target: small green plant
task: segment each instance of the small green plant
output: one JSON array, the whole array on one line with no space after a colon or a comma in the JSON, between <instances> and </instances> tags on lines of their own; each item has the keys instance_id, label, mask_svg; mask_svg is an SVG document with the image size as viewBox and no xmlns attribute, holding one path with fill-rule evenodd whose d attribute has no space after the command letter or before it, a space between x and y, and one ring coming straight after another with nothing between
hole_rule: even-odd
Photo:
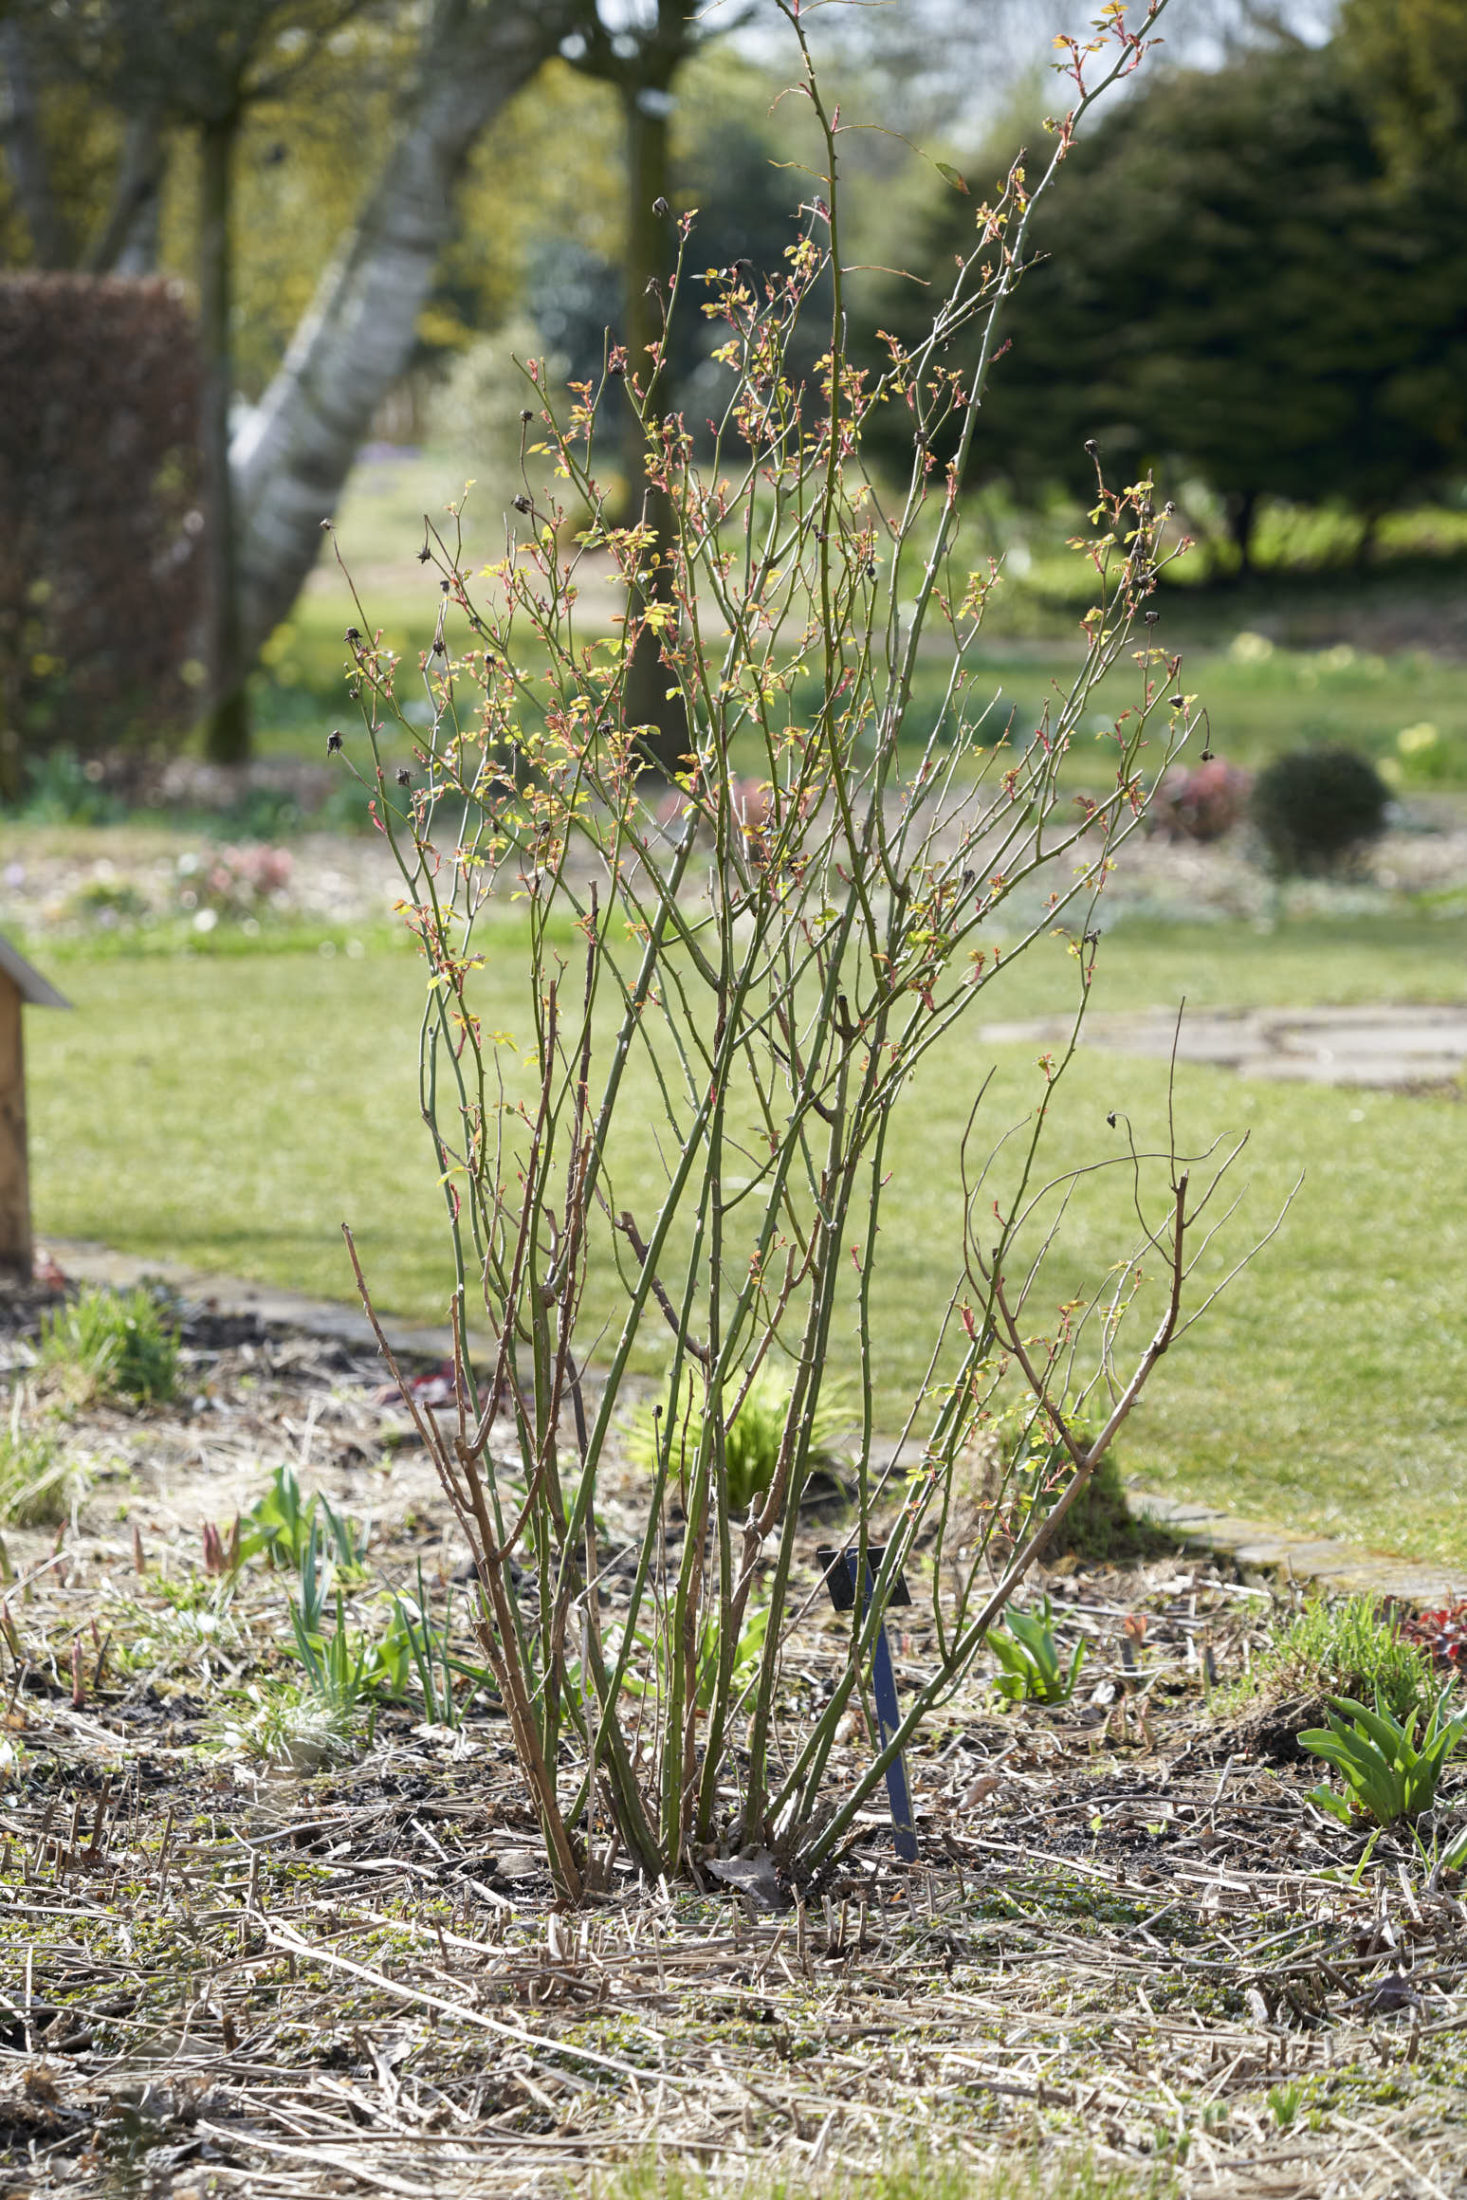
<instances>
[{"instance_id":1,"label":"small green plant","mask_svg":"<svg viewBox=\"0 0 1467 2200\"><path fill-rule=\"evenodd\" d=\"M196 1574L174 1580L150 1577L147 1599L120 1598L111 1611L117 1642L111 1656L122 1674L147 1679L188 1674L210 1684L221 1664L226 1670L245 1642L232 1610L233 1583Z\"/></svg>"},{"instance_id":2,"label":"small green plant","mask_svg":"<svg viewBox=\"0 0 1467 2200\"><path fill-rule=\"evenodd\" d=\"M343 1593L339 1587L335 1591L334 1626L327 1632L319 1603L309 1617L300 1604L292 1601L291 1614L295 1650L305 1673L310 1693L349 1720L357 1711L366 1697L374 1692L378 1675L377 1652L362 1629L352 1635L347 1626Z\"/></svg>"},{"instance_id":3,"label":"small green plant","mask_svg":"<svg viewBox=\"0 0 1467 2200\"><path fill-rule=\"evenodd\" d=\"M256 1555L263 1555L268 1565L297 1569L304 1555L315 1507L315 1498L303 1505L298 1480L292 1468L282 1464L275 1469L270 1486L244 1517L237 1552L241 1563Z\"/></svg>"},{"instance_id":4,"label":"small green plant","mask_svg":"<svg viewBox=\"0 0 1467 2200\"><path fill-rule=\"evenodd\" d=\"M320 1523L313 1505L310 1513L306 1544L299 1561L298 1595L290 1600L290 1614L295 1653L305 1673L308 1692L346 1723L352 1720L364 1698L375 1691L380 1675L377 1648L369 1643L364 1630L348 1631L343 1590L337 1582L334 1594L334 1627L326 1628L326 1612L336 1569L331 1558L320 1548Z\"/></svg>"},{"instance_id":5,"label":"small green plant","mask_svg":"<svg viewBox=\"0 0 1467 2200\"><path fill-rule=\"evenodd\" d=\"M1317 1596L1310 1599L1255 1662L1249 1689L1312 1696L1340 1695L1370 1700L1381 1699L1392 1714L1399 1717L1427 1700L1432 1686L1430 1661L1421 1648L1402 1637L1397 1619L1373 1596L1363 1594L1336 1601Z\"/></svg>"},{"instance_id":6,"label":"small green plant","mask_svg":"<svg viewBox=\"0 0 1467 2200\"><path fill-rule=\"evenodd\" d=\"M1066 1667L1061 1663L1061 1654L1052 1629L1052 1610L1049 1598L1045 1597L1036 1613L1012 1608L1007 1612L1008 1630L992 1629L987 1636L988 1644L1004 1668L993 1682L996 1691L1011 1702L1035 1702L1048 1705L1065 1704L1072 1698L1086 1649L1083 1638L1077 1642Z\"/></svg>"},{"instance_id":7,"label":"small green plant","mask_svg":"<svg viewBox=\"0 0 1467 2200\"><path fill-rule=\"evenodd\" d=\"M157 1293L141 1284L125 1292L90 1286L65 1306L41 1318L40 1365L57 1373L69 1394L79 1403L103 1397L123 1397L141 1405L164 1402L176 1393L180 1337Z\"/></svg>"},{"instance_id":8,"label":"small green plant","mask_svg":"<svg viewBox=\"0 0 1467 2200\"><path fill-rule=\"evenodd\" d=\"M247 1757L305 1773L351 1755L353 1743L353 1721L349 1712L328 1697L290 1683L252 1684L244 1691L241 1707L214 1730L213 1740L227 1755Z\"/></svg>"},{"instance_id":9,"label":"small green plant","mask_svg":"<svg viewBox=\"0 0 1467 2200\"><path fill-rule=\"evenodd\" d=\"M1302 2101L1302 2089L1296 2081L1276 2085L1270 2089L1267 2099L1269 2109L1277 2129L1283 2131L1290 2129L1296 2120Z\"/></svg>"},{"instance_id":10,"label":"small green plant","mask_svg":"<svg viewBox=\"0 0 1467 2200\"><path fill-rule=\"evenodd\" d=\"M781 1371L763 1365L748 1379L724 1435L724 1451L730 1508L744 1513L753 1499L766 1497L774 1479L793 1393L791 1382ZM643 1402L633 1415L627 1445L628 1458L653 1475L668 1441L664 1426L670 1408L666 1392L657 1403ZM809 1442L812 1463L829 1467L834 1461L834 1447L851 1423L837 1388L832 1385L813 1416ZM702 1402L684 1386L681 1390L677 1424L672 1436L674 1470L680 1454L690 1463L698 1456L703 1436Z\"/></svg>"},{"instance_id":11,"label":"small green plant","mask_svg":"<svg viewBox=\"0 0 1467 2200\"><path fill-rule=\"evenodd\" d=\"M424 1718L429 1724L452 1728L461 1726L464 1702L480 1689L496 1695L494 1680L486 1667L458 1657L451 1650L452 1588L447 1591L442 1627L435 1626L430 1615L430 1601L418 1559L416 1601L394 1591L392 1621L376 1649L375 1686L386 1699L400 1701L407 1695L410 1678L415 1675L423 1699ZM464 1700L454 1694L454 1683L459 1677L471 1683Z\"/></svg>"},{"instance_id":12,"label":"small green plant","mask_svg":"<svg viewBox=\"0 0 1467 2200\"><path fill-rule=\"evenodd\" d=\"M269 1488L243 1518L238 1539L229 1546L235 1563L242 1564L261 1554L270 1566L301 1571L314 1537L319 1545L324 1524L326 1546L339 1569L350 1576L361 1577L370 1541L370 1523L357 1523L344 1514L337 1514L324 1494L316 1491L303 1501L297 1476L289 1464L276 1467Z\"/></svg>"},{"instance_id":13,"label":"small green plant","mask_svg":"<svg viewBox=\"0 0 1467 2200\"><path fill-rule=\"evenodd\" d=\"M80 1478L61 1456L54 1436L45 1430L24 1430L19 1421L19 1392L15 1393L8 1427L0 1435L0 1521L24 1528L55 1526L69 1517L71 1502Z\"/></svg>"},{"instance_id":14,"label":"small green plant","mask_svg":"<svg viewBox=\"0 0 1467 2200\"><path fill-rule=\"evenodd\" d=\"M1269 868L1278 876L1328 873L1383 830L1390 790L1369 759L1347 748L1328 746L1295 750L1281 756L1260 773L1252 789L1251 818L1265 849Z\"/></svg>"},{"instance_id":15,"label":"small green plant","mask_svg":"<svg viewBox=\"0 0 1467 2200\"><path fill-rule=\"evenodd\" d=\"M1442 1771L1467 1731L1467 1710L1448 1720L1444 1715L1453 1691L1450 1683L1436 1698L1418 1742L1419 1709L1413 1709L1403 1721L1394 1718L1379 1696L1373 1711L1348 1696L1333 1699L1328 1728L1307 1730L1298 1736L1301 1746L1332 1764L1344 1779L1347 1792L1343 1797L1325 1786L1313 1790L1310 1800L1346 1825L1365 1815L1383 1827L1414 1820L1433 1805Z\"/></svg>"}]
</instances>

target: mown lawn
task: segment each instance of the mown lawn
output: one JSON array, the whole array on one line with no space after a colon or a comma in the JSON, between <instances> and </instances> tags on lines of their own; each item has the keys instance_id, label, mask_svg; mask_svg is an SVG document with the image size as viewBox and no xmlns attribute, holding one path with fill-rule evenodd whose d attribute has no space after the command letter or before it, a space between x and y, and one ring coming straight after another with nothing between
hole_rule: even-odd
<instances>
[{"instance_id":1,"label":"mown lawn","mask_svg":"<svg viewBox=\"0 0 1467 2200\"><path fill-rule=\"evenodd\" d=\"M350 1289L339 1224L352 1221L384 1306L404 1315L441 1316L447 1288L440 1205L416 1112L415 1043L424 979L410 954L379 950L356 960L311 952L65 960L57 972L79 1013L30 1015L34 1190L39 1228L344 1297ZM1124 1465L1154 1483L1412 1553L1467 1558L1467 1520L1458 1496L1467 1435L1467 1110L1448 1100L1247 1084L1223 1072L1187 1068L1178 1075L1178 1129L1184 1145L1246 1129L1248 1201L1229 1238L1235 1250L1268 1225L1301 1169L1306 1178L1282 1232L1163 1369L1124 1446ZM1407 919L1299 924L1269 935L1245 927L1123 928L1106 941L1099 1008L1190 999L1194 1004L1461 998L1467 989L1467 922ZM996 1070L982 1121L995 1135L1033 1103L1040 1082L1030 1048L989 1046L971 1029L912 1093L899 1123L877 1291L882 1422L894 1427L925 1363L935 1315L955 1276L961 1213L956 1154L974 1093L990 1065ZM1164 1066L1097 1052L1081 1056L1054 1121L1055 1169L1117 1149L1106 1114L1124 1110L1144 1143L1165 1128ZM1107 1176L1080 1186L1048 1302L1127 1252L1126 1182ZM1073 968L1057 949L1028 958L989 998L993 1018L1044 1012L1068 1000ZM522 1017L520 933L507 926L484 975L485 1021L512 1028ZM630 1199L655 1197L655 1153L648 1127L624 1163ZM592 1301L611 1315L617 1288L609 1271L596 1280Z\"/></svg>"}]
</instances>

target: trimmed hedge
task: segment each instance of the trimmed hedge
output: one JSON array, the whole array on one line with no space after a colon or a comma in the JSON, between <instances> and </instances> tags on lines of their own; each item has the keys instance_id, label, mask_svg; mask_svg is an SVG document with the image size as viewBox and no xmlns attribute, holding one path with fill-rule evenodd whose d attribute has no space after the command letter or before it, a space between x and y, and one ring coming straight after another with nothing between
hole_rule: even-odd
<instances>
[{"instance_id":1,"label":"trimmed hedge","mask_svg":"<svg viewBox=\"0 0 1467 2200\"><path fill-rule=\"evenodd\" d=\"M169 735L188 725L198 708L192 664L203 566L198 444L200 373L194 330L178 285L162 280L23 273L0 276L0 695L0 792L17 792L24 760L61 746L86 754Z\"/></svg>"}]
</instances>

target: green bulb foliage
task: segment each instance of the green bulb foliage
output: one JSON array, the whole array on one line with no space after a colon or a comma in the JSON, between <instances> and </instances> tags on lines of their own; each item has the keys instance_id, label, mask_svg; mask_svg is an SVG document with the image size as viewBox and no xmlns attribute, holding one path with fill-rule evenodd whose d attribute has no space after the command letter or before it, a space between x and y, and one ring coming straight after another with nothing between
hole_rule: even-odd
<instances>
[{"instance_id":1,"label":"green bulb foliage","mask_svg":"<svg viewBox=\"0 0 1467 2200\"><path fill-rule=\"evenodd\" d=\"M1077 1642L1066 1665L1053 1633L1053 1615L1049 1597L1045 1597L1037 1611L1028 1612L1012 1608L1007 1612L1008 1630L993 1629L986 1638L1002 1669L993 1682L996 1691L1012 1703L1035 1702L1047 1705L1067 1704L1073 1696L1086 1648L1083 1638Z\"/></svg>"},{"instance_id":2,"label":"green bulb foliage","mask_svg":"<svg viewBox=\"0 0 1467 2200\"><path fill-rule=\"evenodd\" d=\"M1378 1696L1374 1711L1349 1697L1334 1697L1327 1728L1306 1730L1298 1737L1302 1747L1333 1765L1345 1783L1344 1795L1322 1786L1310 1795L1316 1805L1347 1825L1364 1816L1383 1827L1414 1820L1433 1805L1443 1769L1467 1732L1467 1710L1449 1719L1445 1714L1453 1692L1450 1683L1433 1702L1422 1732L1420 1710L1412 1710L1402 1722L1393 1716Z\"/></svg>"}]
</instances>

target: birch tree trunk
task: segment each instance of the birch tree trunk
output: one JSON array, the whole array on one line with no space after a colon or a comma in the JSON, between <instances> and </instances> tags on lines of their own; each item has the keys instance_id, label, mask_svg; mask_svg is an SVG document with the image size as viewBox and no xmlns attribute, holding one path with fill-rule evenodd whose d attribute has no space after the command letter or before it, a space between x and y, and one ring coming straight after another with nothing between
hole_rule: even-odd
<instances>
[{"instance_id":1,"label":"birch tree trunk","mask_svg":"<svg viewBox=\"0 0 1467 2200\"><path fill-rule=\"evenodd\" d=\"M491 120L556 50L577 19L577 0L434 0L397 142L351 236L327 273L254 420L233 447L242 648L247 662L291 607L320 551L322 521L330 516L377 406L409 362L418 314L453 222L453 192L476 141ZM542 148L526 147L524 158L544 158Z\"/></svg>"}]
</instances>

